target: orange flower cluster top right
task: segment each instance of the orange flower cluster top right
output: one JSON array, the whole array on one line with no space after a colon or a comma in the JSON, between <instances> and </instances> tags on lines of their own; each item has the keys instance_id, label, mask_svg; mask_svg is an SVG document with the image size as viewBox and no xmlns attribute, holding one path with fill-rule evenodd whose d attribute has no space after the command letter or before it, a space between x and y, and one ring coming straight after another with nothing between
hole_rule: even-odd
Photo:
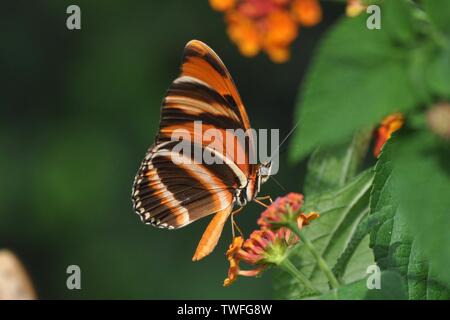
<instances>
[{"instance_id":1,"label":"orange flower cluster top right","mask_svg":"<svg viewBox=\"0 0 450 320\"><path fill-rule=\"evenodd\" d=\"M238 47L242 55L249 57L253 57L262 51L266 52L272 61L278 63L286 62L290 57L290 46L297 36L299 31L300 26L310 27L319 23L322 19L322 10L318 0L209 0L211 7L217 11L224 12L227 25L227 32L230 38Z\"/></svg>"}]
</instances>

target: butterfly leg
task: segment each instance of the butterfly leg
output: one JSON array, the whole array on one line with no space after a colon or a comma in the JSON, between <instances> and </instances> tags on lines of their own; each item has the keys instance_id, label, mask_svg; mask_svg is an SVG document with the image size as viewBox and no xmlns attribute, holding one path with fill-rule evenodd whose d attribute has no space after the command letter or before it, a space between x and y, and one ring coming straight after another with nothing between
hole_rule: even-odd
<instances>
[{"instance_id":1,"label":"butterfly leg","mask_svg":"<svg viewBox=\"0 0 450 320\"><path fill-rule=\"evenodd\" d=\"M231 213L232 232L233 239L234 237L235 239L235 228L237 229L241 236L242 235L243 237L243 233L242 232L235 221L234 216L238 214L238 213L242 211L243 207L241 207Z\"/></svg>"},{"instance_id":2,"label":"butterfly leg","mask_svg":"<svg viewBox=\"0 0 450 320\"><path fill-rule=\"evenodd\" d=\"M256 197L256 199L261 200L266 200L268 199L272 205L273 201L270 195L266 195L268 196Z\"/></svg>"},{"instance_id":3,"label":"butterfly leg","mask_svg":"<svg viewBox=\"0 0 450 320\"><path fill-rule=\"evenodd\" d=\"M270 207L268 205L262 202L257 198L255 198L254 201L264 207L266 208Z\"/></svg>"}]
</instances>

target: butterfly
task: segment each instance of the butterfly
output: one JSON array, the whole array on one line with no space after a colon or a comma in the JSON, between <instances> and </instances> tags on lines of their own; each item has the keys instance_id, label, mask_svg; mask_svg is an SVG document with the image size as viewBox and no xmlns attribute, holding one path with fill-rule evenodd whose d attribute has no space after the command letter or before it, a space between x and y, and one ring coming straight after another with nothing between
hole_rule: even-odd
<instances>
[{"instance_id":1,"label":"butterfly","mask_svg":"<svg viewBox=\"0 0 450 320\"><path fill-rule=\"evenodd\" d=\"M184 48L180 74L171 84L162 103L159 131L153 145L148 150L135 178L132 191L133 208L144 223L167 229L175 229L183 227L203 217L214 214L199 243L193 257L194 261L199 260L211 253L217 244L225 223L233 212L234 206L242 208L250 201L255 200L261 186L271 175L271 160L259 164L249 161L251 151L255 149L254 140L250 134L244 142L229 135L226 129L241 129L245 131L251 128L249 119L231 75L217 54L203 42L192 39ZM210 146L202 142L197 144L195 139L209 129L216 129L223 133L224 139L217 142L226 145L226 140L234 140L232 154L225 152L219 155L229 161L211 164L191 162L173 161L178 155L174 150L177 142L170 138L180 127L188 133L193 148L209 151ZM200 131L194 129L196 121L201 121L203 127ZM245 159L238 162L233 159Z\"/></svg>"}]
</instances>

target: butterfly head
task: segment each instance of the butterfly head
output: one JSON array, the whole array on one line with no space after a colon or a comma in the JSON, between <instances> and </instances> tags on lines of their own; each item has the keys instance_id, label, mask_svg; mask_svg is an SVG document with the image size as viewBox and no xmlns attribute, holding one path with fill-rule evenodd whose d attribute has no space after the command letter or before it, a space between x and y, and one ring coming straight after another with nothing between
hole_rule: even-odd
<instances>
[{"instance_id":1,"label":"butterfly head","mask_svg":"<svg viewBox=\"0 0 450 320\"><path fill-rule=\"evenodd\" d=\"M269 178L271 174L272 166L272 161L268 161L268 162L261 163L259 167L258 174L261 178L261 183L265 183Z\"/></svg>"}]
</instances>

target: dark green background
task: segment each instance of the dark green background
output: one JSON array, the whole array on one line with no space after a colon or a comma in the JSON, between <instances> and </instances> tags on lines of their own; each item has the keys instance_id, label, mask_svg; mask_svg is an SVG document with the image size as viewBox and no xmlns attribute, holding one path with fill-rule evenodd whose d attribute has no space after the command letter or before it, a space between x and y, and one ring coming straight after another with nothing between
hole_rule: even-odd
<instances>
[{"instance_id":1,"label":"dark green background","mask_svg":"<svg viewBox=\"0 0 450 320\"><path fill-rule=\"evenodd\" d=\"M230 288L221 287L228 267L224 253L231 239L230 229L227 225L219 245L212 255L197 264L190 260L209 218L174 232L156 229L142 224L132 210L130 196L134 175L147 149L153 140L159 119L160 103L167 87L177 75L182 51L186 42L194 38L206 42L220 55L234 77L254 128L279 128L283 137L292 127L293 110L299 86L314 53L314 49L323 32L344 9L338 4L326 4L324 21L318 27L302 30L293 47L291 61L282 65L273 64L264 54L252 59L242 57L226 35L223 15L212 10L206 1L14 1L2 2L0 14L0 109L0 248L12 249L21 259L30 273L40 298L199 298L272 298L270 271L258 279L242 278ZM284 153L277 178L288 191L299 191L305 166L289 167ZM247 235L255 228L255 221L262 208L251 203L237 219ZM82 31L69 31L66 27L66 7L71 4L80 4L82 15ZM66 267L72 264L80 265L82 272L82 290L69 291L66 287ZM261 192L275 197L286 192L272 182L268 182Z\"/></svg>"}]
</instances>

